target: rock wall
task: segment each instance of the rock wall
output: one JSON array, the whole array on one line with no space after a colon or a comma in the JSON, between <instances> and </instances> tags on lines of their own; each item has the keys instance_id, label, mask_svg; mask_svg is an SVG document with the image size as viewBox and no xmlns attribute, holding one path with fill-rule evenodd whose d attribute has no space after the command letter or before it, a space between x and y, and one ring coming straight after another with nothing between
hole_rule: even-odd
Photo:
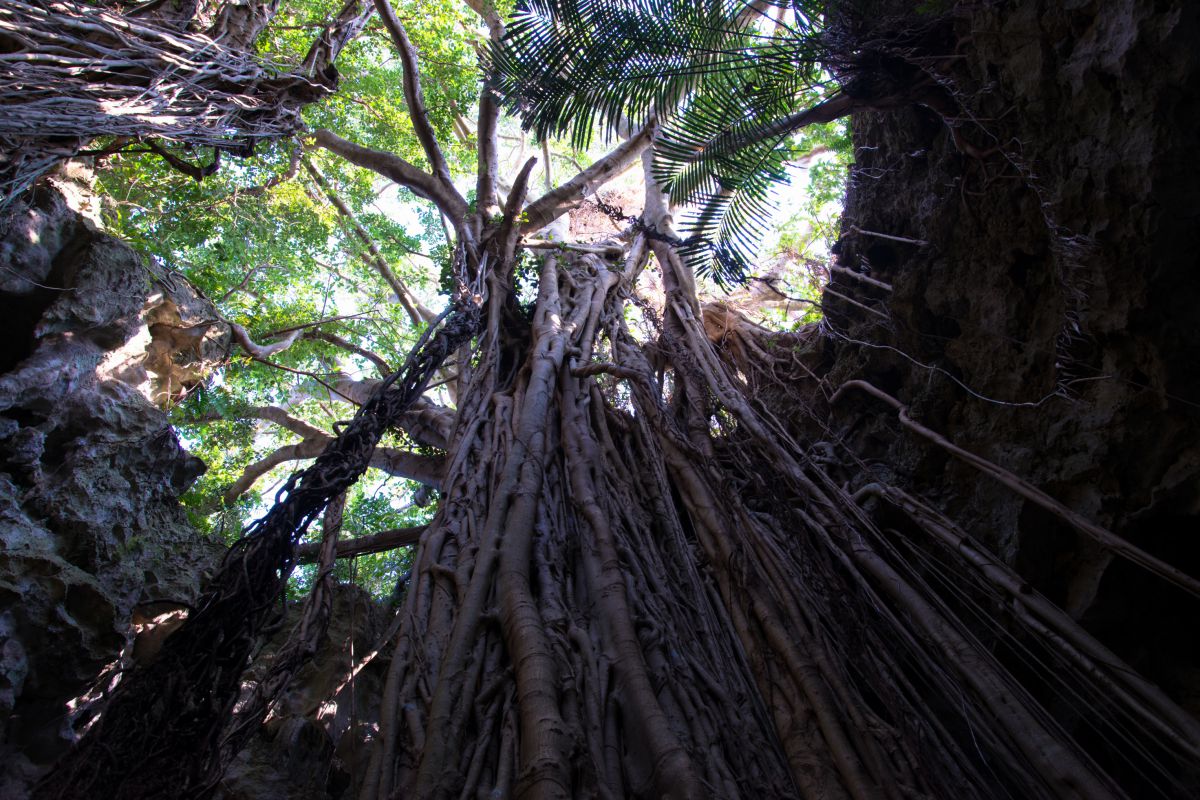
<instances>
[{"instance_id":1,"label":"rock wall","mask_svg":"<svg viewBox=\"0 0 1200 800\"><path fill-rule=\"evenodd\" d=\"M98 229L84 173L61 174L12 207L0 223L0 324L6 344L0 370L0 797L21 797L28 782L60 754L86 719L85 696L104 669L108 680L130 642L135 607L150 619L165 607L184 605L194 599L205 568L221 550L190 527L178 499L205 466L182 449L160 407L228 348L228 335L205 300L180 279L143 261L132 249Z\"/></svg>"},{"instance_id":2,"label":"rock wall","mask_svg":"<svg viewBox=\"0 0 1200 800\"><path fill-rule=\"evenodd\" d=\"M832 389L853 378L866 380L907 404L914 419L1021 477L1088 518L1194 576L1200 576L1200 334L1194 309L1200 301L1199 164L1194 147L1200 124L1200 9L1195 4L1146 0L1024 0L1013 3L963 4L952 26L957 48L919 62L940 88L922 105L854 118L855 160L836 269L825 300L829 324L817 356ZM989 546L1192 713L1200 715L1200 602L1122 559L1114 559L1055 517L900 426L892 408L857 391L830 408L831 431L812 431L810 439L832 436L862 461L845 475L854 488L880 479L936 501L942 511Z\"/></svg>"},{"instance_id":3,"label":"rock wall","mask_svg":"<svg viewBox=\"0 0 1200 800\"><path fill-rule=\"evenodd\" d=\"M393 608L382 605L358 586L340 584L335 587L329 630L311 661L300 670L259 732L227 770L216 800L317 800L358 796L359 783L378 744L378 725L384 685L391 662L389 642L396 633ZM244 678L255 683L267 674L274 656L301 620L301 603L294 603L275 637L267 643Z\"/></svg>"}]
</instances>

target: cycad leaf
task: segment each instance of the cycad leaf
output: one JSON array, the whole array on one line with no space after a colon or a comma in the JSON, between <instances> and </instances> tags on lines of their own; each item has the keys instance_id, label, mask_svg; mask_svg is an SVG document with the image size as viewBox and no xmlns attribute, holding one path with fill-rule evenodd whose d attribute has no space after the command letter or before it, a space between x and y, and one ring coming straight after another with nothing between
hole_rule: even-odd
<instances>
[{"instance_id":1,"label":"cycad leaf","mask_svg":"<svg viewBox=\"0 0 1200 800\"><path fill-rule=\"evenodd\" d=\"M640 124L652 111L666 121L655 145L654 175L676 203L698 207L687 220L685 254L692 266L726 284L742 279L770 216L772 186L785 181L789 115L823 97L818 62L822 19L818 1L799 0L774 6L727 0L522 0L502 44L492 52L499 93L539 137L569 134L575 147L586 147L597 127L608 133Z\"/></svg>"}]
</instances>

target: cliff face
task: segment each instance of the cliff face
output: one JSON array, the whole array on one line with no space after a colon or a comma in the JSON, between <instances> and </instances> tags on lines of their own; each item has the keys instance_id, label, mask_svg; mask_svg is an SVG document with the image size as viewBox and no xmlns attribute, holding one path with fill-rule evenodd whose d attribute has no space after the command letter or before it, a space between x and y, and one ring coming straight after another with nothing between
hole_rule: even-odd
<instances>
[{"instance_id":1,"label":"cliff face","mask_svg":"<svg viewBox=\"0 0 1200 800\"><path fill-rule=\"evenodd\" d=\"M20 796L21 786L60 754L87 715L80 712L98 675L117 666L131 636L135 606L147 617L193 600L205 568L218 553L215 543L201 539L188 523L177 498L205 468L181 448L163 412L151 399L163 400L205 364L220 356L226 343L208 304L183 282L149 266L127 246L95 227L87 187L63 174L14 207L0 223L0 325L6 345L0 371L0 727L1 797Z\"/></svg>"},{"instance_id":2,"label":"cliff face","mask_svg":"<svg viewBox=\"0 0 1200 800\"><path fill-rule=\"evenodd\" d=\"M1194 146L1200 123L1200 12L1194 4L1128 0L1025 3L980 4L956 20L956 50L922 63L941 88L936 103L854 119L856 155L839 258L826 302L831 332L820 353L832 387L860 378L897 397L915 420L1030 482L1072 509L1194 576L1200 574L1200 339L1194 310L1200 299L1199 169ZM841 399L830 412L835 431L863 462L846 476L855 488L881 479L928 498L1194 714L1200 714L1200 642L1193 630L1200 606L1194 598L1097 547L1060 519L899 425L894 410L860 392Z\"/></svg>"}]
</instances>

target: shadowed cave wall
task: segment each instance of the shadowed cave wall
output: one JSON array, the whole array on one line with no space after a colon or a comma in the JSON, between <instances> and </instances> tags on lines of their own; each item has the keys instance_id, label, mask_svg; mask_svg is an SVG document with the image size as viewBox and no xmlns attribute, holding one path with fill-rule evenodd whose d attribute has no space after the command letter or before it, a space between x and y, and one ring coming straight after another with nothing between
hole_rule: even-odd
<instances>
[{"instance_id":1,"label":"shadowed cave wall","mask_svg":"<svg viewBox=\"0 0 1200 800\"><path fill-rule=\"evenodd\" d=\"M826 295L833 336L823 339L822 363L831 385L863 377L908 404L913 418L1032 483L1071 508L1192 575L1200 574L1200 347L1195 310L1200 294L1199 170L1196 159L1199 13L1194 5L1121 0L1110 2L986 4L958 21L956 56L936 66L940 81L963 106L956 119L919 107L855 119L855 156L841 242L842 266L892 286L890 291L836 270L832 287L877 313ZM1041 509L900 428L890 408L856 394L831 411L831 423L868 467L846 475L855 487L881 478L936 501L945 514L987 543L1026 578L1194 713L1200 713L1200 639L1190 629L1200 609L1195 599L1110 556Z\"/></svg>"}]
</instances>

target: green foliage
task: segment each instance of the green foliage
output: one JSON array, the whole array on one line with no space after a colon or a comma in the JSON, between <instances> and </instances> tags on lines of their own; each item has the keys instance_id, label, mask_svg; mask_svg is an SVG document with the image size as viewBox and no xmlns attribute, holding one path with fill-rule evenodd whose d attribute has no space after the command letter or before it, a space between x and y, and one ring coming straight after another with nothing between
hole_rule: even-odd
<instances>
[{"instance_id":1,"label":"green foliage","mask_svg":"<svg viewBox=\"0 0 1200 800\"><path fill-rule=\"evenodd\" d=\"M364 246L298 162L300 141L262 143L250 158L225 160L215 174L198 183L138 145L103 160L98 175L107 227L153 259L180 272L213 301L222 317L245 326L255 341L270 342L292 327L353 314L320 327L399 365L416 337L402 308L390 300L391 290L362 258ZM238 419L241 408L274 405L324 430L350 411L332 396L327 384L341 373L372 378L376 368L364 359L321 341L302 340L272 358L272 367L235 352L215 383L194 392L172 413L187 446L210 466L184 499L189 513L200 528L230 539L270 501L270 488L279 476L301 465L289 463L259 481L255 488L226 509L220 497L248 466L295 437L268 423ZM339 59L340 91L303 111L310 127L329 127L365 145L395 152L419 164L423 158L400 91L402 72L392 44L377 19L343 51ZM452 136L454 115L471 109L479 82L475 46L479 40L470 11L452 0L397 5L422 56L422 80L433 124L454 167L473 168L473 149ZM412 236L376 199L379 179L373 174L316 150L308 153L403 282L419 292L433 290L426 265L409 255L445 238L435 217L422 240ZM340 0L293 0L283 7L257 45L262 56L282 66L299 64L317 31L341 8ZM173 155L191 163L208 163L210 152L172 146Z\"/></svg>"},{"instance_id":2,"label":"green foliage","mask_svg":"<svg viewBox=\"0 0 1200 800\"><path fill-rule=\"evenodd\" d=\"M417 486L411 482L391 480L373 470L349 491L343 517L342 539L358 538L394 528L415 526L428 523L430 515L427 510L413 506L408 502ZM355 583L377 598L386 598L392 595L398 580L411 566L413 548L407 547L385 552L361 555L351 559L340 559L335 563L334 577L342 583ZM298 567L289 584L289 594L297 598L307 593L316 574L316 564ZM318 526L308 533L307 541L320 541L322 533Z\"/></svg>"},{"instance_id":3,"label":"green foliage","mask_svg":"<svg viewBox=\"0 0 1200 800\"><path fill-rule=\"evenodd\" d=\"M847 178L853 155L849 128L844 120L823 125L811 126L798 133L793 144L793 151L804 164L803 168L807 170L807 186L795 213L777 225L780 235L776 253L785 253L795 260L819 256L830 251L839 234L842 208Z\"/></svg>"},{"instance_id":4,"label":"green foliage","mask_svg":"<svg viewBox=\"0 0 1200 800\"><path fill-rule=\"evenodd\" d=\"M304 172L260 195L244 191L287 169L292 143L264 149L257 160L234 163L198 185L171 170L155 157L123 155L112 159L100 176L111 228L159 261L178 269L213 301L224 318L244 325L256 342L270 342L290 328L349 314L354 317L322 324L321 331L343 337L398 365L416 338L402 308L389 300L391 289L358 257L363 248ZM278 476L268 475L230 508L224 508L221 495L247 467L293 437L266 423L238 421L239 410L247 406L278 406L326 431L338 416L349 416L327 387L338 373L371 377L376 368L366 360L322 342L303 339L272 357L273 367L253 360L236 350L217 382L193 392L174 413L187 444L210 468L183 499L194 521L204 530L235 539L243 523L271 499L263 496ZM422 244L389 217L373 208L372 176L314 152L310 153L402 278L418 289L427 282L423 269L406 254ZM283 473L298 466L292 462L279 469Z\"/></svg>"},{"instance_id":5,"label":"green foliage","mask_svg":"<svg viewBox=\"0 0 1200 800\"><path fill-rule=\"evenodd\" d=\"M376 17L358 39L345 49L337 64L342 77L337 92L325 101L305 108L305 120L312 129L327 127L360 144L396 154L416 164L424 164L424 155L414 134L401 89L403 72L392 43ZM478 89L478 72L472 12L454 0L393 3L397 15L404 21L408 34L420 53L420 75L431 122L453 169L468 170L473 169L473 149L455 138L453 123L455 113L466 113L473 106Z\"/></svg>"},{"instance_id":6,"label":"green foliage","mask_svg":"<svg viewBox=\"0 0 1200 800\"><path fill-rule=\"evenodd\" d=\"M710 269L719 284L743 280L772 210L771 189L787 180L784 166L793 154L791 135L801 123L790 121L796 111L817 105L832 93L820 68L823 3L809 2L753 7L737 0L709 3L673 0L529 0L520 4L502 47L493 56L501 76L497 87L537 135L570 134L575 145L585 145L597 125L610 132L641 122L652 113L667 118L656 145L655 175L677 204L693 204L698 210L684 221L683 232L689 240L685 253L700 273Z\"/></svg>"},{"instance_id":7,"label":"green foliage","mask_svg":"<svg viewBox=\"0 0 1200 800\"><path fill-rule=\"evenodd\" d=\"M316 165L400 279L433 306L435 293L448 293L452 250L436 208L406 191L384 195L379 177L296 140L262 142L248 158L227 157L215 174L197 182L136 142L101 161L98 177L107 227L164 266L179 271L213 302L221 318L243 325L257 343L273 342L290 330L323 321L319 328L400 365L418 334L388 286L363 256L366 248L300 163L301 155ZM693 4L679 0L637 0L581 11L555 2L522 9L510 30L541 37L548 12L570 22L568 44L542 43L573 67L559 76L568 85L584 81L584 91L559 107L534 105L528 123L542 135L567 135L570 142L552 143L556 175L564 163L585 166L594 158L589 139L597 123L613 128L656 107L681 109L667 125L666 141L680 146L660 151L657 172L676 195L699 203L702 210L690 231L729 244L715 277L733 280L760 229L771 183L783 180L796 150L821 144L815 131L721 150L722 136L745 134L753 117L777 115L820 97L811 58L790 32L737 16L735 3ZM329 387L338 377L376 377L375 364L325 341L303 338L264 364L235 349L219 374L172 410L172 419L187 447L209 466L183 500L195 525L230 542L272 502L280 480L304 463L289 461L259 479L254 488L227 506L222 496L248 467L298 436L247 414L252 406L275 406L325 432L353 412ZM454 121L472 118L479 84L478 49L484 42L476 16L454 0L400 3L395 7L420 53L421 76L431 121L456 176L474 173L474 142L460 140ZM403 99L401 69L392 42L375 19L339 57L340 90L303 111L309 129L325 127L366 146L392 152L420 166L425 162ZM411 485L375 477L353 491L346 510L346 537L423 521L426 512L410 508ZM338 0L289 0L259 42L261 55L285 68L299 63L320 26L340 9ZM404 552L360 557L356 580L385 595L406 565ZM537 263L527 253L516 266L515 285L527 311L536 295ZM500 127L522 156L536 144L504 119ZM174 156L199 166L213 158L209 151L169 145ZM594 48L568 51L571 41ZM646 24L648 11L663 12ZM668 80L649 80L665 70ZM526 102L517 91L510 102Z\"/></svg>"},{"instance_id":8,"label":"green foliage","mask_svg":"<svg viewBox=\"0 0 1200 800\"><path fill-rule=\"evenodd\" d=\"M597 3L574 0L527 0L519 1L502 46L492 55L500 76L496 86L510 107L520 111L526 127L539 138L569 133L575 146L585 148L597 126L612 132L627 121L637 126L652 112L671 111L712 77L755 71L754 59L760 55L778 59L779 52L772 35L760 32L756 23L763 17L738 0L697 3L690 0L603 0ZM819 14L818 2L796 2L798 26L810 30ZM802 49L791 54L787 61L806 60ZM804 47L808 40L797 37L795 43Z\"/></svg>"}]
</instances>

